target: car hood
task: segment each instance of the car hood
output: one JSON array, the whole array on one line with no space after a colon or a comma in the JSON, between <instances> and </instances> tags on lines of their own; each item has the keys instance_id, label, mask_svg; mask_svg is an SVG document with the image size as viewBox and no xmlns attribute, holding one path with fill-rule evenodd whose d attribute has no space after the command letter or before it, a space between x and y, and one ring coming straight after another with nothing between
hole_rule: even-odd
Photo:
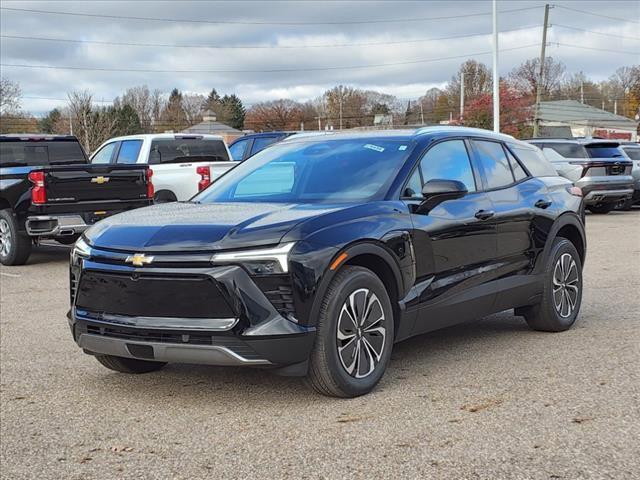
<instances>
[{"instance_id":1,"label":"car hood","mask_svg":"<svg viewBox=\"0 0 640 480\"><path fill-rule=\"evenodd\" d=\"M297 224L309 218L345 208L345 206L326 205L265 203L231 203L201 204L185 202L178 202L151 206L126 212L104 219L85 232L85 236L90 244L99 248L130 251L160 251L169 252L192 251L204 251L243 248L261 245L276 244Z\"/></svg>"}]
</instances>

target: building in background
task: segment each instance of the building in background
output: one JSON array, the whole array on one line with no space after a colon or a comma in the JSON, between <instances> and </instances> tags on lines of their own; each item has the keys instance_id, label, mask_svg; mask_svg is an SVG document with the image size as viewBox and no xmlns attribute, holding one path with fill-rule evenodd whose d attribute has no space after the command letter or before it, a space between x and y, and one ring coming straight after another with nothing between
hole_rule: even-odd
<instances>
[{"instance_id":1,"label":"building in background","mask_svg":"<svg viewBox=\"0 0 640 480\"><path fill-rule=\"evenodd\" d=\"M572 100L553 101L541 102L540 107L540 116L541 122L540 137L597 137L637 141L638 137L638 122L623 116L618 115Z\"/></svg>"},{"instance_id":2,"label":"building in background","mask_svg":"<svg viewBox=\"0 0 640 480\"><path fill-rule=\"evenodd\" d=\"M244 135L242 131L239 130L217 121L216 113L211 110L206 110L203 114L203 121L184 130L182 133L199 134L209 134L222 136L225 142L229 144L234 140Z\"/></svg>"}]
</instances>

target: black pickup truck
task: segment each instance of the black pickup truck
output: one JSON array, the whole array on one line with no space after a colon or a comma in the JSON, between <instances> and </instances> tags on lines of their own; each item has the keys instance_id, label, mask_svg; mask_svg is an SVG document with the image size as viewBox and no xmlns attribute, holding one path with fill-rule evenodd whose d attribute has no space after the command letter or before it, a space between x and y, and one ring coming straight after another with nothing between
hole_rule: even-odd
<instances>
[{"instance_id":1,"label":"black pickup truck","mask_svg":"<svg viewBox=\"0 0 640 480\"><path fill-rule=\"evenodd\" d=\"M72 244L84 230L99 220L113 214L151 204L153 200L152 172L147 166L131 165L103 165L91 164L76 137L72 136L0 135L0 262L5 265L20 265L27 261L33 244L44 238L51 238L63 244Z\"/></svg>"}]
</instances>

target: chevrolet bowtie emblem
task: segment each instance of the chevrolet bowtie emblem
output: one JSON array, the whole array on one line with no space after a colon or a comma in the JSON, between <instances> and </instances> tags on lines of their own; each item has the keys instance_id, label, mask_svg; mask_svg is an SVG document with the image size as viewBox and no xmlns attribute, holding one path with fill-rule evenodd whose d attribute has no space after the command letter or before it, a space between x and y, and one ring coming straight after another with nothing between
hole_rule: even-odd
<instances>
[{"instance_id":1,"label":"chevrolet bowtie emblem","mask_svg":"<svg viewBox=\"0 0 640 480\"><path fill-rule=\"evenodd\" d=\"M99 176L91 179L91 182L99 184L108 183L110 179L109 177Z\"/></svg>"},{"instance_id":2,"label":"chevrolet bowtie emblem","mask_svg":"<svg viewBox=\"0 0 640 480\"><path fill-rule=\"evenodd\" d=\"M146 264L151 264L155 258L152 256L145 256L145 254L140 253L136 253L136 254L128 256L125 260L126 263L131 263L135 266L140 267Z\"/></svg>"}]
</instances>

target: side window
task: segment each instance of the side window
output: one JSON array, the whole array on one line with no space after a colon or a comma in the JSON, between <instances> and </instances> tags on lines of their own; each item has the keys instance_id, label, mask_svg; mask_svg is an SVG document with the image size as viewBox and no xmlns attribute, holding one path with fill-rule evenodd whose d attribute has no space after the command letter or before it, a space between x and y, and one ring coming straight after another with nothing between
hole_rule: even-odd
<instances>
[{"instance_id":1,"label":"side window","mask_svg":"<svg viewBox=\"0 0 640 480\"><path fill-rule=\"evenodd\" d=\"M404 190L402 197L406 199L411 198L422 198L422 181L419 169L415 169L408 182Z\"/></svg>"},{"instance_id":2,"label":"side window","mask_svg":"<svg viewBox=\"0 0 640 480\"><path fill-rule=\"evenodd\" d=\"M234 160L239 161L243 160L245 152L247 148L249 140L247 139L245 140L239 140L229 147L229 150L233 159Z\"/></svg>"},{"instance_id":3,"label":"side window","mask_svg":"<svg viewBox=\"0 0 640 480\"><path fill-rule=\"evenodd\" d=\"M514 183L514 178L506 155L501 143L490 141L482 141L474 140L473 142L477 152L479 160L483 168L486 178L488 190L507 186Z\"/></svg>"},{"instance_id":4,"label":"side window","mask_svg":"<svg viewBox=\"0 0 640 480\"><path fill-rule=\"evenodd\" d=\"M535 148L531 148L523 147L518 145L510 144L510 147L515 155L523 164L532 176L538 177L551 176L557 176L557 173L554 167L541 151Z\"/></svg>"},{"instance_id":5,"label":"side window","mask_svg":"<svg viewBox=\"0 0 640 480\"><path fill-rule=\"evenodd\" d=\"M129 140L121 142L121 146L119 152L118 151L117 163L122 164L132 164L136 163L142 144L142 140Z\"/></svg>"},{"instance_id":6,"label":"side window","mask_svg":"<svg viewBox=\"0 0 640 480\"><path fill-rule=\"evenodd\" d=\"M276 142L280 138L275 136L270 136L272 137L266 136L268 137L259 137L254 139L253 145L251 151L251 156L262 150L268 146Z\"/></svg>"},{"instance_id":7,"label":"side window","mask_svg":"<svg viewBox=\"0 0 640 480\"><path fill-rule=\"evenodd\" d=\"M526 178L528 176L519 162L511 153L507 148L507 154L512 171L515 178L516 182Z\"/></svg>"},{"instance_id":8,"label":"side window","mask_svg":"<svg viewBox=\"0 0 640 480\"><path fill-rule=\"evenodd\" d=\"M422 176L425 183L432 179L457 180L464 183L469 192L476 191L476 187L472 167L465 144L463 140L449 140L437 144L427 151L420 163L420 168L422 172Z\"/></svg>"},{"instance_id":9,"label":"side window","mask_svg":"<svg viewBox=\"0 0 640 480\"><path fill-rule=\"evenodd\" d=\"M114 150L118 142L114 142L107 144L97 151L95 155L92 157L91 162L93 164L105 164L110 163L113 155Z\"/></svg>"}]
</instances>

